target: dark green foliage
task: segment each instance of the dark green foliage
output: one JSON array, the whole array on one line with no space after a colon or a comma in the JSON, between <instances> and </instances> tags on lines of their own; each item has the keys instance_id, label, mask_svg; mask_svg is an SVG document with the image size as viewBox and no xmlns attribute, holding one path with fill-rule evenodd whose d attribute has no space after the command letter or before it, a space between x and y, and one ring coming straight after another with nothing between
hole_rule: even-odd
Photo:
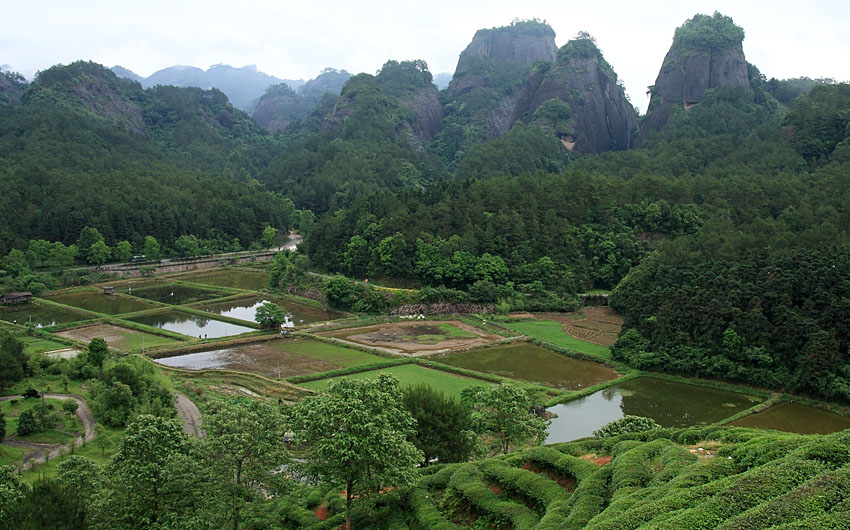
<instances>
[{"instance_id":1,"label":"dark green foliage","mask_svg":"<svg viewBox=\"0 0 850 530\"><path fill-rule=\"evenodd\" d=\"M78 496L78 492L56 480L39 480L26 492L24 496L8 509L9 527L21 530L37 530L49 528L59 530L84 530L89 527L86 522L86 507L84 501Z\"/></svg>"},{"instance_id":2,"label":"dark green foliage","mask_svg":"<svg viewBox=\"0 0 850 530\"><path fill-rule=\"evenodd\" d=\"M612 350L616 358L637 367L748 382L767 387L785 387L833 398L850 399L850 388L842 367L850 363L848 327L845 322L848 279L850 275L850 251L847 247L810 250L798 249L792 252L746 251L710 261L680 260L681 247L663 246L660 253L647 259L619 285L609 301L626 317L627 329Z\"/></svg>"},{"instance_id":3,"label":"dark green foliage","mask_svg":"<svg viewBox=\"0 0 850 530\"><path fill-rule=\"evenodd\" d=\"M792 143L806 160L813 163L824 163L832 158L844 162L850 161L850 107L850 84L845 83L833 85L820 85L813 87L810 93L795 99L782 124L790 126L792 133Z\"/></svg>"},{"instance_id":4,"label":"dark green foliage","mask_svg":"<svg viewBox=\"0 0 850 530\"><path fill-rule=\"evenodd\" d=\"M481 472L471 463L455 471L451 477L446 490L446 495L452 497L458 501L463 501L470 504L493 525L510 525L517 530L534 528L539 520L533 511L523 505L501 499L482 482Z\"/></svg>"},{"instance_id":5,"label":"dark green foliage","mask_svg":"<svg viewBox=\"0 0 850 530\"><path fill-rule=\"evenodd\" d=\"M26 375L27 363L28 359L23 350L23 344L11 334L4 331L0 331L0 389L10 386L19 381Z\"/></svg>"},{"instance_id":6,"label":"dark green foliage","mask_svg":"<svg viewBox=\"0 0 850 530\"><path fill-rule=\"evenodd\" d=\"M468 460L475 446L475 435L472 431L471 409L466 405L455 401L428 385L423 384L403 388L403 402L405 407L417 421L413 442L423 453L425 466L433 459L440 463L461 462Z\"/></svg>"},{"instance_id":7,"label":"dark green foliage","mask_svg":"<svg viewBox=\"0 0 850 530\"><path fill-rule=\"evenodd\" d=\"M26 92L20 104L7 108L0 106L0 159L5 170L0 175L4 192L0 205L0 254L5 255L13 246L24 249L29 238L73 243L85 226L97 229L110 246L123 239L139 247L144 236L150 234L167 243L185 233L207 238L217 231L247 243L259 238L264 223L281 228L289 228L294 207L283 198L247 184L247 177L265 165L275 147L245 114L232 108L221 92L161 86L144 92L138 84L116 78L112 72L92 63L79 62L42 71ZM89 248L80 249L80 257L87 257ZM120 182L120 192L114 189L115 182Z\"/></svg>"},{"instance_id":8,"label":"dark green foliage","mask_svg":"<svg viewBox=\"0 0 850 530\"><path fill-rule=\"evenodd\" d=\"M556 482L542 474L537 474L530 471L509 466L502 461L494 460L489 460L481 463L480 468L485 477L495 481L505 489L530 499L539 515L543 515L551 503L566 497L567 491Z\"/></svg>"},{"instance_id":9,"label":"dark green foliage","mask_svg":"<svg viewBox=\"0 0 850 530\"><path fill-rule=\"evenodd\" d=\"M609 423L593 433L594 436L602 438L614 436L632 432L641 432L649 430L656 429L660 427L655 421L649 418L638 416L626 415L624 417Z\"/></svg>"},{"instance_id":10,"label":"dark green foliage","mask_svg":"<svg viewBox=\"0 0 850 530\"><path fill-rule=\"evenodd\" d=\"M18 422L16 434L19 436L25 436L39 432L41 429L35 418L33 412L29 410L22 411L18 418Z\"/></svg>"},{"instance_id":11,"label":"dark green foliage","mask_svg":"<svg viewBox=\"0 0 850 530\"><path fill-rule=\"evenodd\" d=\"M734 24L732 18L715 12L713 16L698 14L687 21L675 31L674 40L674 46L679 45L684 47L718 49L740 44L744 37L744 29Z\"/></svg>"}]
</instances>

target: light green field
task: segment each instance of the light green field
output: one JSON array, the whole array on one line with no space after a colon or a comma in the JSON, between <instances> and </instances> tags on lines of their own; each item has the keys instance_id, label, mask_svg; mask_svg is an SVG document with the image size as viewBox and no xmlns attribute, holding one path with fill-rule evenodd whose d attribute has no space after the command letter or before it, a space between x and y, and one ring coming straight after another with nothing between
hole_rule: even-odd
<instances>
[{"instance_id":1,"label":"light green field","mask_svg":"<svg viewBox=\"0 0 850 530\"><path fill-rule=\"evenodd\" d=\"M306 340L284 341L273 345L288 352L314 359L324 361L345 368L382 361L386 359L385 358L372 354L341 346L326 343L315 340L304 339Z\"/></svg>"},{"instance_id":2,"label":"light green field","mask_svg":"<svg viewBox=\"0 0 850 530\"><path fill-rule=\"evenodd\" d=\"M42 478L54 478L59 465L73 455L77 455L85 457L100 465L105 465L110 461L113 455L118 449L120 442L124 435L125 429L121 428L112 428L103 426L103 440L107 442L107 447L103 449L97 446L97 439L80 447L75 448L73 452L68 453L42 464L33 465L29 470L23 472L21 476L26 482L31 483Z\"/></svg>"},{"instance_id":3,"label":"light green field","mask_svg":"<svg viewBox=\"0 0 850 530\"><path fill-rule=\"evenodd\" d=\"M66 344L36 337L21 336L17 338L24 344L24 352L29 355L38 353L69 348L70 346Z\"/></svg>"},{"instance_id":4,"label":"light green field","mask_svg":"<svg viewBox=\"0 0 850 530\"><path fill-rule=\"evenodd\" d=\"M13 447L5 445L0 445L0 466L9 465L16 465L21 462L24 456L27 452L27 450L17 447Z\"/></svg>"},{"instance_id":5,"label":"light green field","mask_svg":"<svg viewBox=\"0 0 850 530\"><path fill-rule=\"evenodd\" d=\"M490 384L485 381L466 378L438 370L426 368L413 364L409 364L343 376L342 377L350 379L361 379L377 377L381 373L387 373L397 378L403 387L424 383L442 392L447 396L459 400L463 389L472 386L483 386ZM328 378L301 384L299 386L316 390L326 389L330 382L339 378Z\"/></svg>"},{"instance_id":6,"label":"light green field","mask_svg":"<svg viewBox=\"0 0 850 530\"><path fill-rule=\"evenodd\" d=\"M64 423L61 428L16 438L21 441L32 443L67 443L74 439L73 432L82 432L83 428L79 419L74 416L62 418ZM4 415L6 423L6 433L9 437L16 432L18 424L18 417L24 411L32 409L42 401L36 397L32 399L25 399L9 400L0 402L0 410ZM46 403L54 407L51 413L62 410L62 400L56 399L45 399Z\"/></svg>"},{"instance_id":7,"label":"light green field","mask_svg":"<svg viewBox=\"0 0 850 530\"><path fill-rule=\"evenodd\" d=\"M611 359L612 355L608 347L591 343L577 339L563 332L562 328L562 324L554 321L544 320L530 320L525 321L505 323L504 325L527 336L549 342L555 345L582 353L606 359Z\"/></svg>"}]
</instances>

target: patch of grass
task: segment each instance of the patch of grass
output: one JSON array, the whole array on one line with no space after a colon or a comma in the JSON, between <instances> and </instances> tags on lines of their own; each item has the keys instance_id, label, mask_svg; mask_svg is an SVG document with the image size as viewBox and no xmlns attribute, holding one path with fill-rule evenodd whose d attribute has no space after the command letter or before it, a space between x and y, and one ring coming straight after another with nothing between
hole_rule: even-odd
<instances>
[{"instance_id":1,"label":"patch of grass","mask_svg":"<svg viewBox=\"0 0 850 530\"><path fill-rule=\"evenodd\" d=\"M17 429L19 415L24 411L31 410L37 405L41 403L41 398L33 398L27 399L19 398L15 400L10 400L0 401L0 410L4 414L6 422L6 430L7 436L14 434ZM54 399L45 399L46 404L53 405L54 409L50 412L62 411L62 400ZM43 442L32 437L42 433L35 434L20 439L24 441L38 443L61 443L59 442L49 441ZM74 419L70 420L65 420L65 427L73 429L73 426L69 425L69 421L77 423L77 427L80 431L79 420ZM14 405L11 401L15 401Z\"/></svg>"},{"instance_id":2,"label":"patch of grass","mask_svg":"<svg viewBox=\"0 0 850 530\"><path fill-rule=\"evenodd\" d=\"M41 478L54 478L59 465L73 455L83 456L102 466L107 464L117 450L124 435L125 429L103 426L102 435L107 442L108 447L104 450L97 446L97 441L93 441L76 448L72 451L42 464L33 465L29 470L23 472L21 475L24 481L32 483Z\"/></svg>"},{"instance_id":3,"label":"patch of grass","mask_svg":"<svg viewBox=\"0 0 850 530\"><path fill-rule=\"evenodd\" d=\"M551 343L555 345L589 355L605 359L612 359L612 355L608 347L591 343L577 339L563 332L563 326L558 322L547 320L528 320L530 321L508 322L504 323L504 325L527 336L539 339Z\"/></svg>"},{"instance_id":4,"label":"patch of grass","mask_svg":"<svg viewBox=\"0 0 850 530\"><path fill-rule=\"evenodd\" d=\"M26 449L4 445L0 445L0 466L11 465L16 466L20 463L27 452Z\"/></svg>"},{"instance_id":5,"label":"patch of grass","mask_svg":"<svg viewBox=\"0 0 850 530\"><path fill-rule=\"evenodd\" d=\"M123 350L128 351L137 350L141 350L144 342L145 348L158 346L168 344L172 344L178 341L162 336L127 330L126 332L122 331L121 334L124 337L122 342L123 346Z\"/></svg>"},{"instance_id":6,"label":"patch of grass","mask_svg":"<svg viewBox=\"0 0 850 530\"><path fill-rule=\"evenodd\" d=\"M375 378L381 373L386 373L392 375L398 379L402 387L410 386L424 383L459 401L463 389L472 386L483 387L489 383L479 380L473 380L451 374L438 370L426 368L413 364L405 364L405 365L390 367L382 369L348 375L343 377L353 379ZM324 390L337 377L327 379L322 379L301 384L301 386L315 390Z\"/></svg>"},{"instance_id":7,"label":"patch of grass","mask_svg":"<svg viewBox=\"0 0 850 530\"><path fill-rule=\"evenodd\" d=\"M382 361L385 358L353 349L308 339L309 340L302 340L284 341L280 343L275 343L274 346L291 353L318 360L324 361L345 368Z\"/></svg>"},{"instance_id":8,"label":"patch of grass","mask_svg":"<svg viewBox=\"0 0 850 530\"><path fill-rule=\"evenodd\" d=\"M24 352L29 355L55 350L64 349L70 347L66 344L55 341L34 337L22 336L17 338L24 344Z\"/></svg>"},{"instance_id":9,"label":"patch of grass","mask_svg":"<svg viewBox=\"0 0 850 530\"><path fill-rule=\"evenodd\" d=\"M464 330L453 325L445 323L441 323L436 325L442 332L450 338L475 338L478 336L476 333Z\"/></svg>"}]
</instances>

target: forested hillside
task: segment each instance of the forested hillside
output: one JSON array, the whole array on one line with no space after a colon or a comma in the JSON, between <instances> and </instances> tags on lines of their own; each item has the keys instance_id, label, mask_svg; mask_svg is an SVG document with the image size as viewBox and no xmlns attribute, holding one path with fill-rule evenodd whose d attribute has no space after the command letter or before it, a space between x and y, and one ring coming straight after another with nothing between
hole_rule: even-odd
<instances>
[{"instance_id":1,"label":"forested hillside","mask_svg":"<svg viewBox=\"0 0 850 530\"><path fill-rule=\"evenodd\" d=\"M29 238L68 243L76 241L85 225L99 229L110 245L124 239L139 245L147 234L168 242L185 233L208 237L215 232L228 239L239 238L245 245L259 238L265 224L288 230L295 208L291 202L264 189L252 179L271 157L277 148L245 114L233 108L221 92L163 86L143 91L137 83L121 79L99 65L81 62L45 70L23 93L18 103L0 107L0 231L0 253L25 246Z\"/></svg>"}]
</instances>

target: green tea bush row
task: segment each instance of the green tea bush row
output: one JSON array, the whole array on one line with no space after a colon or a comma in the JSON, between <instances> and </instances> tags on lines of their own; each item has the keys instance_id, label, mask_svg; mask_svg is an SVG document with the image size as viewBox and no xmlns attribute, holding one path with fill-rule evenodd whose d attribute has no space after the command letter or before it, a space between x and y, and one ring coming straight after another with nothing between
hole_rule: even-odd
<instances>
[{"instance_id":1,"label":"green tea bush row","mask_svg":"<svg viewBox=\"0 0 850 530\"><path fill-rule=\"evenodd\" d=\"M574 477L579 484L586 477L598 471L599 467L591 462L569 455L563 453L550 447L541 446L530 449L526 455L530 461L553 470L565 478Z\"/></svg>"},{"instance_id":2,"label":"green tea bush row","mask_svg":"<svg viewBox=\"0 0 850 530\"><path fill-rule=\"evenodd\" d=\"M716 485L720 482L731 482L725 487L717 492L710 498L703 497L701 502L656 526L660 530L666 529L675 530L683 528L702 529L713 529L728 519L746 511L764 502L783 494L824 471L825 467L822 463L793 457L787 457L777 462L773 462L733 477L712 483Z\"/></svg>"},{"instance_id":3,"label":"green tea bush row","mask_svg":"<svg viewBox=\"0 0 850 530\"><path fill-rule=\"evenodd\" d=\"M569 501L571 505L568 515L561 526L562 530L577 530L585 528L589 521L599 514L605 506L605 501L611 476L611 469L608 465L599 469L596 473L585 478L581 484L571 496Z\"/></svg>"},{"instance_id":4,"label":"green tea bush row","mask_svg":"<svg viewBox=\"0 0 850 530\"><path fill-rule=\"evenodd\" d=\"M544 514L549 504L566 496L567 491L556 482L541 474L537 474L521 468L510 467L503 462L496 460L489 460L481 463L480 468L484 476L499 483L507 490L521 495L531 500L539 514Z\"/></svg>"},{"instance_id":5,"label":"green tea bush row","mask_svg":"<svg viewBox=\"0 0 850 530\"><path fill-rule=\"evenodd\" d=\"M818 476L795 489L756 508L727 521L721 528L730 530L744 528L765 528L793 521L814 518L822 515L850 499L850 490L847 486L850 482L850 469L843 468L826 474Z\"/></svg>"},{"instance_id":6,"label":"green tea bush row","mask_svg":"<svg viewBox=\"0 0 850 530\"><path fill-rule=\"evenodd\" d=\"M453 524L444 517L434 505L431 495L427 490L419 487L414 487L408 492L407 499L407 506L412 513L415 522L418 528L430 530L452 530L457 528Z\"/></svg>"},{"instance_id":7,"label":"green tea bush row","mask_svg":"<svg viewBox=\"0 0 850 530\"><path fill-rule=\"evenodd\" d=\"M540 520L533 511L523 505L501 499L482 482L481 473L472 465L467 465L457 470L452 476L449 482L447 491L462 499L499 524L512 526L516 530L533 529Z\"/></svg>"}]
</instances>

